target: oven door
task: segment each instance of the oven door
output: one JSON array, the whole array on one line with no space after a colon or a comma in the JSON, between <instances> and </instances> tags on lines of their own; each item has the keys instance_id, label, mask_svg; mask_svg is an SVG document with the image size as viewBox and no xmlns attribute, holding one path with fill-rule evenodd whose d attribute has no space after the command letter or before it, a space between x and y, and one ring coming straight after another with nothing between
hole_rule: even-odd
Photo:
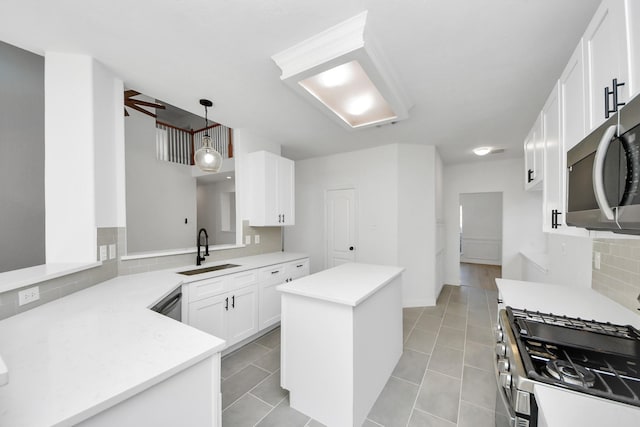
<instances>
[{"instance_id":1,"label":"oven door","mask_svg":"<svg viewBox=\"0 0 640 427\"><path fill-rule=\"evenodd\" d=\"M515 414L509 403L505 390L501 385L498 376L497 379L496 403L495 412L495 427L515 427Z\"/></svg>"}]
</instances>

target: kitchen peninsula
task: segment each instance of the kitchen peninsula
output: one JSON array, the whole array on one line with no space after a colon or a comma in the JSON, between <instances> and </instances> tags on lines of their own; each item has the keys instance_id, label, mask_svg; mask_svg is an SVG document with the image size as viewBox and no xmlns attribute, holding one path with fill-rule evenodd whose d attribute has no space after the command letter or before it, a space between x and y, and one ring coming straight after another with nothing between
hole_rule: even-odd
<instances>
[{"instance_id":1,"label":"kitchen peninsula","mask_svg":"<svg viewBox=\"0 0 640 427\"><path fill-rule=\"evenodd\" d=\"M290 391L290 406L330 426L361 426L392 372L402 353L402 317L401 274L404 269L399 267L348 263L279 286L278 290L282 292L282 333L281 386Z\"/></svg>"}]
</instances>

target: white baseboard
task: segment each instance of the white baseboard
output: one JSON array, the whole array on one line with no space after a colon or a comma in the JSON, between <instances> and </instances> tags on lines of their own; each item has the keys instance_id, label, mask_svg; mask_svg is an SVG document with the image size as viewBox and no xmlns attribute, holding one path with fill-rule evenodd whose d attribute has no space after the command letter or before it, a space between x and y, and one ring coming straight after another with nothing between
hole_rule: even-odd
<instances>
[{"instance_id":1,"label":"white baseboard","mask_svg":"<svg viewBox=\"0 0 640 427\"><path fill-rule=\"evenodd\" d=\"M430 299L426 298L424 299L420 299L404 300L403 303L403 308L418 307L428 307L435 306L436 304L436 300L434 299Z\"/></svg>"}]
</instances>

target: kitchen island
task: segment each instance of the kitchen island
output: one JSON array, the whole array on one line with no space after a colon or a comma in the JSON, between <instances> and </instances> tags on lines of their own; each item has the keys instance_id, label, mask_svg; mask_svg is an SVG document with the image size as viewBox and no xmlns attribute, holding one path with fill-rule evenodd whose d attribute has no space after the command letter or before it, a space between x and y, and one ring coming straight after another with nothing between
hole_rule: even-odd
<instances>
[{"instance_id":1,"label":"kitchen island","mask_svg":"<svg viewBox=\"0 0 640 427\"><path fill-rule=\"evenodd\" d=\"M290 391L290 406L327 425L335 427L361 426L396 365L402 353L402 319L401 274L404 268L389 266L349 263L278 286L278 290L282 292L281 349L281 386Z\"/></svg>"}]
</instances>

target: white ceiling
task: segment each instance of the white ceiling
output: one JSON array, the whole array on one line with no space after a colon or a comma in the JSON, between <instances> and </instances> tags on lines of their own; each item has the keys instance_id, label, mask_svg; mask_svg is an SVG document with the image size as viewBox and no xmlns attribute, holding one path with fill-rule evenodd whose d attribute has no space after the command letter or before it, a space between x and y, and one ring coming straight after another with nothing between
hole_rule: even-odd
<instances>
[{"instance_id":1,"label":"white ceiling","mask_svg":"<svg viewBox=\"0 0 640 427\"><path fill-rule=\"evenodd\" d=\"M332 0L314 1L292 0L55 0L2 0L0 19L0 40L40 54L50 51L72 52L92 55L122 77L127 86L201 116L200 98L210 98L215 104L209 118L233 128L248 128L282 144L284 155L299 159L399 142L437 145L445 163L473 161L472 148L483 144L507 149L494 157L521 157L523 140L598 5L600 0ZM368 26L414 104L409 119L393 125L350 132L342 127L283 84L271 56L364 10L368 10Z\"/></svg>"}]
</instances>

